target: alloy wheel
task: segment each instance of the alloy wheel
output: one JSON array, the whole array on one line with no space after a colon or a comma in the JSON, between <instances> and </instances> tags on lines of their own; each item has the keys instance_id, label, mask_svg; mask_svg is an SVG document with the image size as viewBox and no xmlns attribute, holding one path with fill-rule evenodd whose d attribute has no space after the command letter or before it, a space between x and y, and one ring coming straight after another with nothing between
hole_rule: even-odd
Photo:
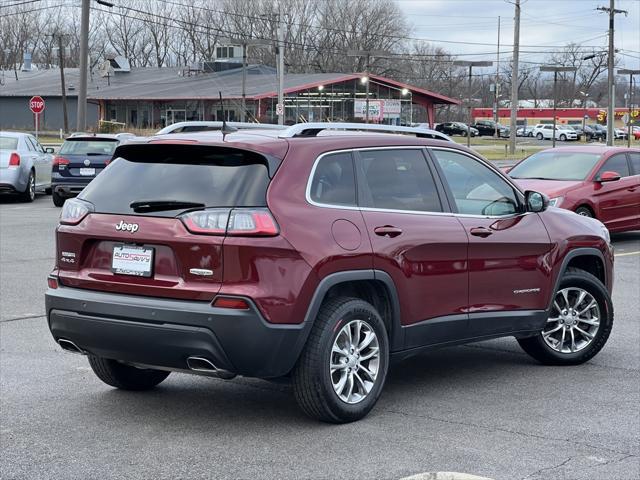
<instances>
[{"instance_id":1,"label":"alloy wheel","mask_svg":"<svg viewBox=\"0 0 640 480\"><path fill-rule=\"evenodd\" d=\"M365 321L357 319L351 321L344 325L334 340L330 357L330 372L331 380L334 391L343 402L350 404L355 404L364 400L371 391L377 379L380 365L380 350L377 335L371 326Z\"/></svg>"},{"instance_id":2,"label":"alloy wheel","mask_svg":"<svg viewBox=\"0 0 640 480\"><path fill-rule=\"evenodd\" d=\"M593 341L600 327L600 309L598 303L590 293L583 289L575 287L569 287L556 292L551 314L542 333L543 340L549 347L560 353L570 354L583 350Z\"/></svg>"},{"instance_id":3,"label":"alloy wheel","mask_svg":"<svg viewBox=\"0 0 640 480\"><path fill-rule=\"evenodd\" d=\"M32 173L29 178L29 183L28 187L29 191L28 193L31 200L35 200L35 178Z\"/></svg>"}]
</instances>

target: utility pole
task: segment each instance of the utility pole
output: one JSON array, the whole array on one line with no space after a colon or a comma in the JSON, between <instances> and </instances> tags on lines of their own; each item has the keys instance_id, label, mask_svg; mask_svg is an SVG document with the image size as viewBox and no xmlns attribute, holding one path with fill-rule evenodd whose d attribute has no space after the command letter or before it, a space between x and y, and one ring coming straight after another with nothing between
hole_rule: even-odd
<instances>
[{"instance_id":1,"label":"utility pole","mask_svg":"<svg viewBox=\"0 0 640 480\"><path fill-rule=\"evenodd\" d=\"M277 15L278 41L278 47L277 51L278 55L278 102L282 107L282 113L278 117L278 125L284 125L285 116L286 112L284 102L284 27L282 17L281 7L279 7L279 11Z\"/></svg>"},{"instance_id":2,"label":"utility pole","mask_svg":"<svg viewBox=\"0 0 640 480\"><path fill-rule=\"evenodd\" d=\"M628 132L627 146L630 147L631 145L632 130L631 121L633 105L633 75L640 75L640 70L620 69L616 72L620 75L629 75L629 88L627 101L628 101L628 114L627 128Z\"/></svg>"},{"instance_id":3,"label":"utility pole","mask_svg":"<svg viewBox=\"0 0 640 480\"><path fill-rule=\"evenodd\" d=\"M520 26L520 17L521 11L520 4L520 0L515 0L514 37L513 47L514 49L513 55L512 76L511 81L512 81L510 121L509 152L510 154L515 155L517 122L518 98L518 89L519 83L518 79L519 67L519 48Z\"/></svg>"},{"instance_id":4,"label":"utility pole","mask_svg":"<svg viewBox=\"0 0 640 480\"><path fill-rule=\"evenodd\" d=\"M84 131L86 127L87 85L88 67L88 40L89 26L90 0L82 0L80 43L80 81L77 102L77 131Z\"/></svg>"},{"instance_id":5,"label":"utility pole","mask_svg":"<svg viewBox=\"0 0 640 480\"><path fill-rule=\"evenodd\" d=\"M610 0L610 4L609 8L603 7L598 7L597 10L609 13L609 29L608 38L609 42L608 49L608 98L607 121L607 136L606 140L608 146L612 146L614 142L615 98L615 86L614 69L615 59L614 36L614 24L615 14L620 13L627 15L628 11L615 9L615 0Z\"/></svg>"},{"instance_id":6,"label":"utility pole","mask_svg":"<svg viewBox=\"0 0 640 480\"><path fill-rule=\"evenodd\" d=\"M555 148L556 144L556 126L557 116L556 112L557 94L557 80L558 72L574 72L578 69L576 67L564 66L544 66L540 67L540 72L553 72L554 76L553 91L553 122L552 143L552 147Z\"/></svg>"},{"instance_id":7,"label":"utility pole","mask_svg":"<svg viewBox=\"0 0 640 480\"><path fill-rule=\"evenodd\" d=\"M246 97L247 60L249 47L266 45L270 44L267 40L239 38L228 38L224 40L230 44L241 45L242 49L242 72L241 95L242 99L241 108L242 109L241 116L241 121L245 123L247 114Z\"/></svg>"},{"instance_id":8,"label":"utility pole","mask_svg":"<svg viewBox=\"0 0 640 480\"><path fill-rule=\"evenodd\" d=\"M67 107L66 88L65 84L64 63L64 57L63 34L57 33L58 47L58 54L59 66L61 81L61 95L63 114L63 121L64 133L68 133L68 116Z\"/></svg>"},{"instance_id":9,"label":"utility pole","mask_svg":"<svg viewBox=\"0 0 640 480\"><path fill-rule=\"evenodd\" d=\"M498 27L497 46L496 69L496 74L494 90L494 113L495 131L494 133L495 137L499 137L499 130L498 126L499 120L499 79L500 57L500 38L501 22L501 18L502 17L498 16Z\"/></svg>"},{"instance_id":10,"label":"utility pole","mask_svg":"<svg viewBox=\"0 0 640 480\"><path fill-rule=\"evenodd\" d=\"M241 122L246 122L246 79L247 57L247 46L246 42L242 44L242 92L241 94L242 98L241 109L242 109L241 114Z\"/></svg>"},{"instance_id":11,"label":"utility pole","mask_svg":"<svg viewBox=\"0 0 640 480\"><path fill-rule=\"evenodd\" d=\"M471 130L472 118L472 75L473 67L485 67L492 66L494 62L486 61L455 61L452 63L456 66L468 67L468 120L466 136L467 138L467 147L470 147Z\"/></svg>"},{"instance_id":12,"label":"utility pole","mask_svg":"<svg viewBox=\"0 0 640 480\"><path fill-rule=\"evenodd\" d=\"M370 64L371 58L375 56L378 57L388 55L388 52L377 50L349 50L346 56L353 57L366 57L365 70L365 76L361 78L361 82L365 84L365 123L369 123L369 116L370 76Z\"/></svg>"}]
</instances>

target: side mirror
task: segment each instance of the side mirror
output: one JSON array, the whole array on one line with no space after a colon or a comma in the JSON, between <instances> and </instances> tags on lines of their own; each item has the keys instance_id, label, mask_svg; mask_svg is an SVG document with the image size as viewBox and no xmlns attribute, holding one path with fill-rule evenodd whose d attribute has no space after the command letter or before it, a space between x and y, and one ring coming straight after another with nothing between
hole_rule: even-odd
<instances>
[{"instance_id":1,"label":"side mirror","mask_svg":"<svg viewBox=\"0 0 640 480\"><path fill-rule=\"evenodd\" d=\"M548 208L549 204L549 198L545 195L539 192L533 191L525 191L525 199L526 207L528 212L543 212Z\"/></svg>"},{"instance_id":2,"label":"side mirror","mask_svg":"<svg viewBox=\"0 0 640 480\"><path fill-rule=\"evenodd\" d=\"M49 154L53 154L54 152L54 148L50 147L46 147L45 149L45 153Z\"/></svg>"},{"instance_id":3,"label":"side mirror","mask_svg":"<svg viewBox=\"0 0 640 480\"><path fill-rule=\"evenodd\" d=\"M597 179L597 181L602 182L610 182L620 180L621 176L620 174L614 171L604 171Z\"/></svg>"}]
</instances>

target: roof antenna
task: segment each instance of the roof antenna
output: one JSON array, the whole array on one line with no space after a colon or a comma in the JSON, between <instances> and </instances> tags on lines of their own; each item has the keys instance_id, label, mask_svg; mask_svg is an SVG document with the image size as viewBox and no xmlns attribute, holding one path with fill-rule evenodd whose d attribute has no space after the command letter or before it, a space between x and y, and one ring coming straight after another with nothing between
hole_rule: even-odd
<instances>
[{"instance_id":1,"label":"roof antenna","mask_svg":"<svg viewBox=\"0 0 640 480\"><path fill-rule=\"evenodd\" d=\"M226 113L222 97L222 94L220 90L219 92L219 96L223 115L221 133L222 131L223 141L224 141L226 135L230 133L232 133L238 131L238 129L234 127L226 125Z\"/></svg>"}]
</instances>

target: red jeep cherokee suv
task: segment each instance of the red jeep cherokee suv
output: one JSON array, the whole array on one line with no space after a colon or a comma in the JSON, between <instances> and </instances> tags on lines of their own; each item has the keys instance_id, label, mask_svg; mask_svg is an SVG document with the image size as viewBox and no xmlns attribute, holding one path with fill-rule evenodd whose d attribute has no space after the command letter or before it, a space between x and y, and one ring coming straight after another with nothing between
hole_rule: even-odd
<instances>
[{"instance_id":1,"label":"red jeep cherokee suv","mask_svg":"<svg viewBox=\"0 0 640 480\"><path fill-rule=\"evenodd\" d=\"M113 387L135 390L151 389L174 371L228 378L238 375L265 378L289 377L300 406L309 416L335 423L359 420L372 409L382 390L390 361L431 348L514 335L525 351L544 364L571 365L589 361L604 345L612 329L613 309L611 299L613 256L607 230L599 221L547 206L547 198L536 192L522 192L512 180L472 152L451 142L424 138L418 129L414 136L359 132L332 134L326 130L346 127L307 123L282 130L170 135L123 144L117 148L114 161L75 199L66 201L57 230L57 263L48 281L46 309L53 338L66 350L87 355L96 376Z\"/></svg>"}]
</instances>

